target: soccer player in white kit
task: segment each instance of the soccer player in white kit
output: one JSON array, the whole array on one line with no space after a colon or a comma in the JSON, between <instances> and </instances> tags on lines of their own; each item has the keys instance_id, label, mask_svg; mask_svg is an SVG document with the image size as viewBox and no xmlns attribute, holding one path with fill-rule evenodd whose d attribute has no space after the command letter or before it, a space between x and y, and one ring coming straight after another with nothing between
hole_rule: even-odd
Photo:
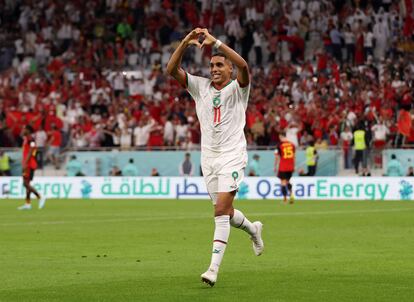
<instances>
[{"instance_id":1,"label":"soccer player in white kit","mask_svg":"<svg viewBox=\"0 0 414 302\"><path fill-rule=\"evenodd\" d=\"M201 275L202 281L212 286L216 283L218 271L223 257L230 233L230 226L242 229L249 234L253 244L253 250L257 256L262 254L264 246L261 236L263 224L258 221L252 223L238 210L233 208L233 201L240 184L244 177L244 172L247 162L246 140L244 135L245 113L247 107L250 89L250 78L247 62L232 49L211 35L207 29L196 28L185 37L172 55L167 67L167 72L186 88L195 101L197 115L200 122L201 132L201 165L208 192L215 208L215 228L211 263L207 271ZM220 52L212 56L210 62L210 69L211 79L192 75L184 71L181 67L181 61L186 48L192 44L200 48L210 45ZM232 80L233 64L237 67L237 80Z\"/></svg>"}]
</instances>

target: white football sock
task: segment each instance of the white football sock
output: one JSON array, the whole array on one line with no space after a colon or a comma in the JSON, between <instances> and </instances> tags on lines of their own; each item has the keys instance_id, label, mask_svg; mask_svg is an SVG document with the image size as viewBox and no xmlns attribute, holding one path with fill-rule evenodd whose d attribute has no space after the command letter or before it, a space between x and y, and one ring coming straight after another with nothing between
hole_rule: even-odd
<instances>
[{"instance_id":1,"label":"white football sock","mask_svg":"<svg viewBox=\"0 0 414 302\"><path fill-rule=\"evenodd\" d=\"M230 232L230 216L228 215L215 216L215 227L213 247L210 269L215 270L213 271L218 271L225 251L229 236Z\"/></svg>"},{"instance_id":2,"label":"white football sock","mask_svg":"<svg viewBox=\"0 0 414 302\"><path fill-rule=\"evenodd\" d=\"M236 209L234 209L234 214L230 221L231 225L231 226L242 229L250 235L255 235L256 233L256 227L246 218L242 212Z\"/></svg>"}]
</instances>

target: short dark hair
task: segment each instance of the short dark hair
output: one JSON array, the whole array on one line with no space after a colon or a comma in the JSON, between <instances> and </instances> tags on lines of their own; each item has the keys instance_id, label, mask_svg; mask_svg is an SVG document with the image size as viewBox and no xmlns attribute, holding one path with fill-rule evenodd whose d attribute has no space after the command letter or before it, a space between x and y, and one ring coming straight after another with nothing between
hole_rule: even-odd
<instances>
[{"instance_id":1,"label":"short dark hair","mask_svg":"<svg viewBox=\"0 0 414 302\"><path fill-rule=\"evenodd\" d=\"M190 153L186 152L188 153L184 153L186 154L184 155L189 157L190 155Z\"/></svg>"},{"instance_id":2,"label":"short dark hair","mask_svg":"<svg viewBox=\"0 0 414 302\"><path fill-rule=\"evenodd\" d=\"M129 161L129 163L133 163L134 162L133 158L130 158Z\"/></svg>"},{"instance_id":3,"label":"short dark hair","mask_svg":"<svg viewBox=\"0 0 414 302\"><path fill-rule=\"evenodd\" d=\"M279 136L287 137L286 136L286 131L284 130L280 130L279 132Z\"/></svg>"},{"instance_id":4,"label":"short dark hair","mask_svg":"<svg viewBox=\"0 0 414 302\"><path fill-rule=\"evenodd\" d=\"M30 125L26 125L25 128L27 130L31 133L35 132L34 131L33 127Z\"/></svg>"},{"instance_id":5,"label":"short dark hair","mask_svg":"<svg viewBox=\"0 0 414 302\"><path fill-rule=\"evenodd\" d=\"M213 57L217 56L222 57L226 59L228 59L226 55L220 52L219 52L212 54L211 58L212 57Z\"/></svg>"},{"instance_id":6,"label":"short dark hair","mask_svg":"<svg viewBox=\"0 0 414 302\"><path fill-rule=\"evenodd\" d=\"M396 155L394 154L392 154L391 157L391 159L396 159Z\"/></svg>"}]
</instances>

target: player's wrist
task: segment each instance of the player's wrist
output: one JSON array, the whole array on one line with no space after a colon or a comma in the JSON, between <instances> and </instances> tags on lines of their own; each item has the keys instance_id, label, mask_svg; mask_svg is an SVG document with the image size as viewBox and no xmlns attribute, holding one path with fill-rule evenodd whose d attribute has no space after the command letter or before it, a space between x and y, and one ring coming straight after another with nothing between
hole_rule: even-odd
<instances>
[{"instance_id":1,"label":"player's wrist","mask_svg":"<svg viewBox=\"0 0 414 302\"><path fill-rule=\"evenodd\" d=\"M185 47L189 47L187 46L191 43L189 43L190 40L185 38L185 40L184 38L181 42L181 45Z\"/></svg>"},{"instance_id":2,"label":"player's wrist","mask_svg":"<svg viewBox=\"0 0 414 302\"><path fill-rule=\"evenodd\" d=\"M218 39L214 38L213 43L213 45L214 49L218 50L219 48L223 43L223 42Z\"/></svg>"}]
</instances>

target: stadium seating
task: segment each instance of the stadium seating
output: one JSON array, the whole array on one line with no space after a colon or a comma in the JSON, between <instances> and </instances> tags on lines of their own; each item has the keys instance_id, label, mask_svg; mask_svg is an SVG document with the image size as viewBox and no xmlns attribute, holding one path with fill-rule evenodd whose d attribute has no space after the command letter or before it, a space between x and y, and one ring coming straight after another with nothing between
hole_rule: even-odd
<instances>
[{"instance_id":1,"label":"stadium seating","mask_svg":"<svg viewBox=\"0 0 414 302\"><path fill-rule=\"evenodd\" d=\"M362 0L359 8L342 1L295 1L281 5L276 1L248 1L208 2L185 2L185 8L177 1L51 1L41 0L31 2L7 1L0 13L3 51L0 55L0 138L2 147L20 147L20 129L28 122L47 133L49 142L60 145L63 152L67 148L88 148L94 150L105 147L127 150L134 148L149 150L168 148L191 150L199 148L200 134L194 106L187 92L164 73L165 65L180 39L194 26L205 27L242 53L249 63L253 79L246 129L249 148L272 147L278 142L278 132L283 128L298 139L298 146L305 146L314 139L320 149L343 146L341 135L346 126L353 127L363 122L371 140L368 145L375 149L376 135L374 125L383 124L387 128L385 142L389 147L414 144L414 131L409 113L413 104L414 54L412 7L404 0L401 5L373 1L373 5L367 5ZM190 49L182 63L190 73L208 75L208 60L211 50ZM52 133L52 124L59 128L62 137Z\"/></svg>"}]
</instances>

